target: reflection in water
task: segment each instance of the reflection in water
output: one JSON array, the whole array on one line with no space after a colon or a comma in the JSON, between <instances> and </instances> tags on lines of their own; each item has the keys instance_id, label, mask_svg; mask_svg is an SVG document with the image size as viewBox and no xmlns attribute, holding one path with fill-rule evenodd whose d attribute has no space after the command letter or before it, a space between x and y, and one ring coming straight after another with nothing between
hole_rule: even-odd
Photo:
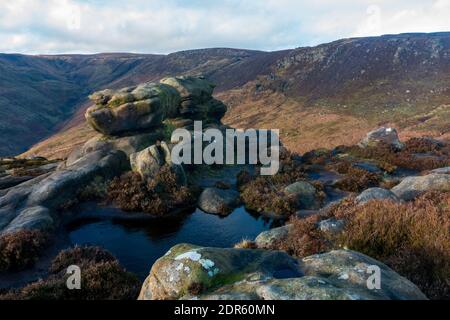
<instances>
[{"instance_id":1,"label":"reflection in water","mask_svg":"<svg viewBox=\"0 0 450 320\"><path fill-rule=\"evenodd\" d=\"M274 224L271 220L249 213L242 207L237 209L227 217L223 217L207 214L198 209L193 213L176 218L164 219L121 221L110 219L97 219L87 218L69 225L69 237L73 244L84 245L99 245L112 252L127 269L135 273L142 279L146 277L153 263L173 246L180 243L189 243L202 246L221 247L230 247L244 238L254 239L259 233L270 228ZM116 208L96 208L101 211L109 210L117 212Z\"/></svg>"}]
</instances>

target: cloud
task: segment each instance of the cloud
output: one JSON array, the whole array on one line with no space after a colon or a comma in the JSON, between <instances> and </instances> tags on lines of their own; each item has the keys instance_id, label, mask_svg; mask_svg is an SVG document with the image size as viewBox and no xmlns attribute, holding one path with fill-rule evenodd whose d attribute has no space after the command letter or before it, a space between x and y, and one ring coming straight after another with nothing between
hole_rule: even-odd
<instances>
[{"instance_id":1,"label":"cloud","mask_svg":"<svg viewBox=\"0 0 450 320\"><path fill-rule=\"evenodd\" d=\"M190 1L174 0L131 0L127 1L111 0L20 0L10 1L0 0L0 52L45 53L143 52L150 53L167 53L186 49L212 47L234 47L265 50L274 50L322 43L344 37L375 35L388 33L445 31L450 29L450 0L421 1L417 0L401 0L397 1L379 0L342 1L330 0L232 0L212 1L194 0Z\"/></svg>"}]
</instances>

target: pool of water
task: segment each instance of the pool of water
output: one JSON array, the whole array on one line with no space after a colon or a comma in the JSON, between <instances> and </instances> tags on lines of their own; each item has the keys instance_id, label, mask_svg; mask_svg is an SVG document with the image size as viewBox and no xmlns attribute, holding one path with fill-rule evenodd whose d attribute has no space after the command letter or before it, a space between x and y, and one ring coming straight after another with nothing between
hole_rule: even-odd
<instances>
[{"instance_id":1,"label":"pool of water","mask_svg":"<svg viewBox=\"0 0 450 320\"><path fill-rule=\"evenodd\" d=\"M227 217L221 217L205 213L198 209L192 213L175 218L146 220L126 221L114 219L106 219L84 218L68 225L69 237L73 245L98 245L108 250L117 257L123 266L128 270L135 273L142 279L147 276L151 267L156 260L163 255L173 246L180 243L189 243L202 246L223 247L230 247L244 238L253 239L261 232L270 228L274 225L273 221L249 213L241 206L235 210ZM81 210L94 210L101 211L101 216L106 216L109 211L117 215L118 208L92 207Z\"/></svg>"}]
</instances>

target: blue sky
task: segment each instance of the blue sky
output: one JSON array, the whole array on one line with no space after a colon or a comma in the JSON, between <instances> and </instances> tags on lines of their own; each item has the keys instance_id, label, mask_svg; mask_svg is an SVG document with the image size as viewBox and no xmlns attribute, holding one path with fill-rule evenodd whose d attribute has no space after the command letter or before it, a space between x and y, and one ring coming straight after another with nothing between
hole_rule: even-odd
<instances>
[{"instance_id":1,"label":"blue sky","mask_svg":"<svg viewBox=\"0 0 450 320\"><path fill-rule=\"evenodd\" d=\"M189 1L173 0L16 0L0 0L0 52L14 52L35 54L56 53L136 52L143 53L168 53L187 49L217 47L228 47L267 50L275 50L314 45L347 37L380 35L390 33L450 31L450 0L269 0L193 0Z\"/></svg>"}]
</instances>

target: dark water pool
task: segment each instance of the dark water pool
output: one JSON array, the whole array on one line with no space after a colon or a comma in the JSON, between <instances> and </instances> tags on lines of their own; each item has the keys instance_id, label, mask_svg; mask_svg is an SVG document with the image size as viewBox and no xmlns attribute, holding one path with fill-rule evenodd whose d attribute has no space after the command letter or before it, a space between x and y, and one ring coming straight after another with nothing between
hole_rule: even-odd
<instances>
[{"instance_id":1,"label":"dark water pool","mask_svg":"<svg viewBox=\"0 0 450 320\"><path fill-rule=\"evenodd\" d=\"M142 280L147 276L152 265L158 258L162 256L173 246L179 243L189 243L203 246L224 247L230 247L244 238L253 239L261 232L272 227L273 221L252 215L242 207L237 209L227 217L223 218L205 213L198 209L194 212L177 218L133 221L120 221L112 219L100 219L85 218L69 225L69 239L75 245L98 245L105 248L115 255L126 269L137 274ZM118 212L116 208L92 207L88 210L100 210L103 216L109 211Z\"/></svg>"}]
</instances>

